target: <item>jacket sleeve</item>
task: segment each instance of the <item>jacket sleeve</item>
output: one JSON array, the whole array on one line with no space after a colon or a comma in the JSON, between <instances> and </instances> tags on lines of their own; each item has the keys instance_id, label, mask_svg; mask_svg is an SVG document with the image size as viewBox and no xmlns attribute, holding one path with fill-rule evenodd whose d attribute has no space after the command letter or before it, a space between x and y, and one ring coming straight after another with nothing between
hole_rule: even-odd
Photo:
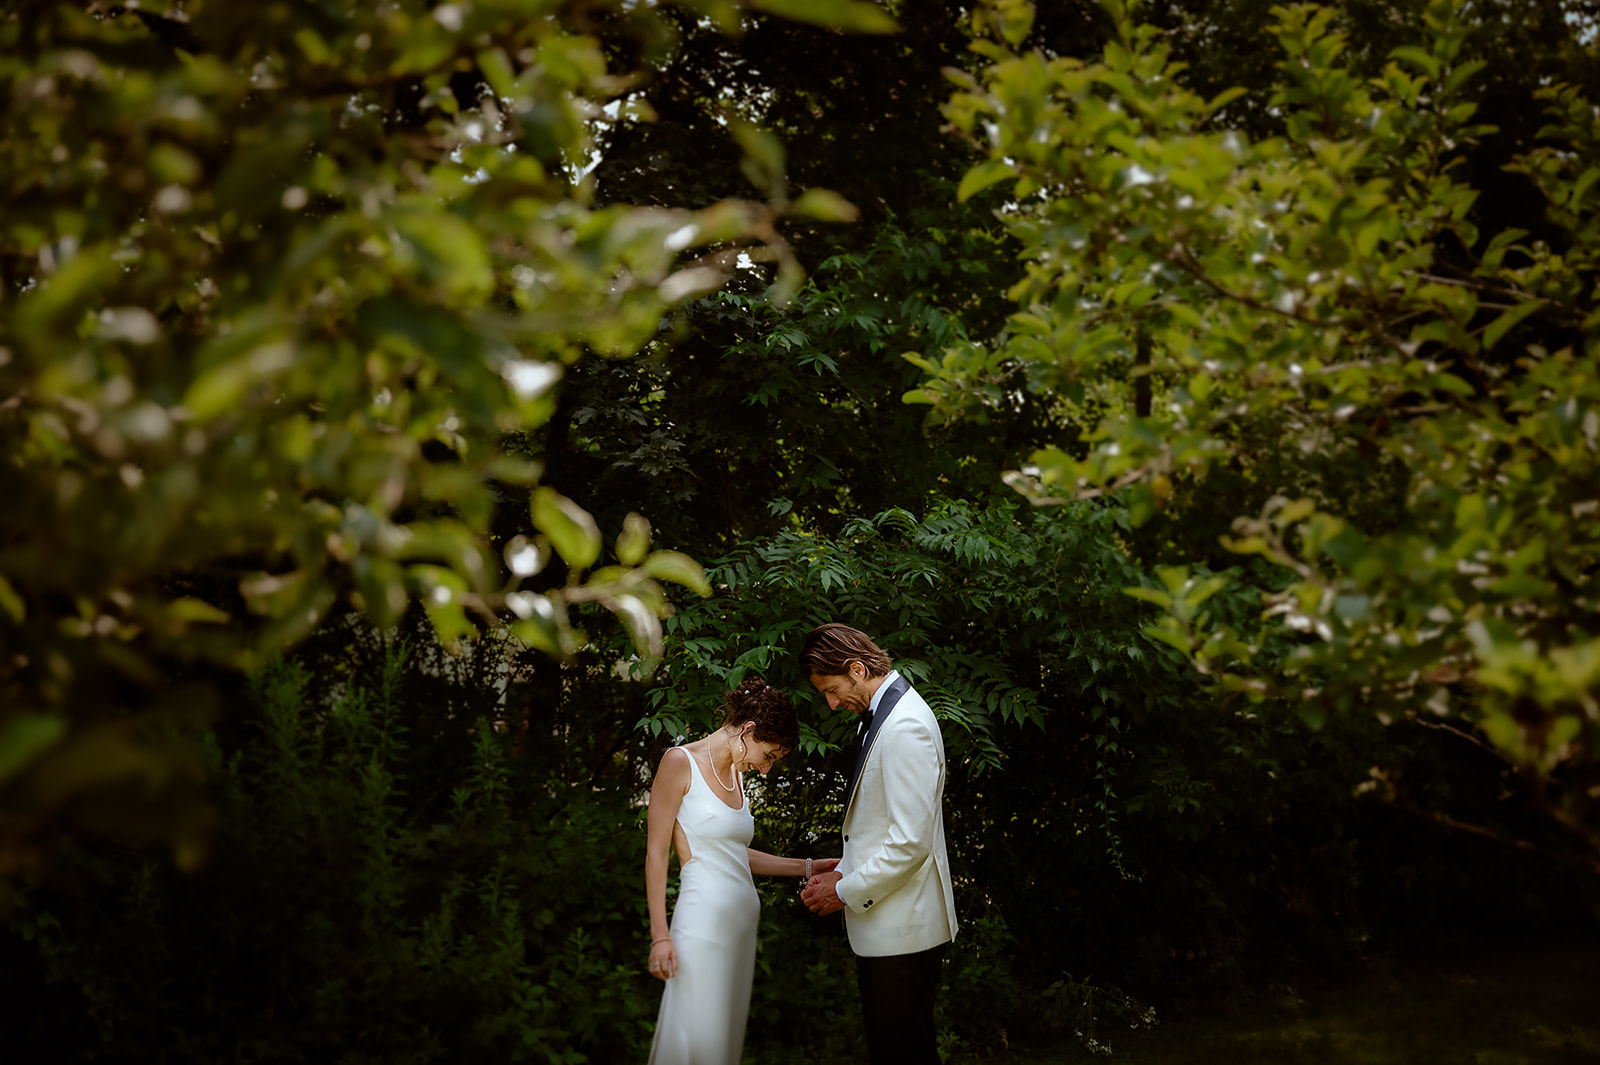
<instances>
[{"instance_id":1,"label":"jacket sleeve","mask_svg":"<svg viewBox=\"0 0 1600 1065\"><path fill-rule=\"evenodd\" d=\"M879 736L881 780L889 828L880 846L836 884L837 895L855 913L863 913L905 884L923 865L932 851L941 804L942 740L930 732L929 722L912 719Z\"/></svg>"}]
</instances>

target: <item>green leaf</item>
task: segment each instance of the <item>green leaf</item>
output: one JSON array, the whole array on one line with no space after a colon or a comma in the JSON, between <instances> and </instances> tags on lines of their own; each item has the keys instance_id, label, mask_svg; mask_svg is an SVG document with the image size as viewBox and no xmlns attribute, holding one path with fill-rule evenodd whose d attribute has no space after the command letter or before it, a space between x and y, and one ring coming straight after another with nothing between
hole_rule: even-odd
<instances>
[{"instance_id":1,"label":"green leaf","mask_svg":"<svg viewBox=\"0 0 1600 1065\"><path fill-rule=\"evenodd\" d=\"M1440 60L1424 49L1414 45L1404 45L1392 49L1388 54L1391 59L1404 60L1427 74L1430 79L1437 80L1441 70Z\"/></svg>"},{"instance_id":2,"label":"green leaf","mask_svg":"<svg viewBox=\"0 0 1600 1065\"><path fill-rule=\"evenodd\" d=\"M164 609L167 617L175 621L188 623L192 622L222 624L230 621L230 614L205 601L191 597L184 597L169 602Z\"/></svg>"},{"instance_id":3,"label":"green leaf","mask_svg":"<svg viewBox=\"0 0 1600 1065\"><path fill-rule=\"evenodd\" d=\"M744 120L735 118L728 123L744 153L741 166L750 181L767 195L779 196L783 191L785 168L785 154L782 142L772 133Z\"/></svg>"},{"instance_id":4,"label":"green leaf","mask_svg":"<svg viewBox=\"0 0 1600 1065\"><path fill-rule=\"evenodd\" d=\"M1246 94L1247 90L1236 86L1220 92L1205 105L1205 111L1207 115L1213 114L1221 109L1234 100Z\"/></svg>"},{"instance_id":5,"label":"green leaf","mask_svg":"<svg viewBox=\"0 0 1600 1065\"><path fill-rule=\"evenodd\" d=\"M1518 304L1502 314L1484 330L1482 343L1485 351L1492 348L1516 325L1543 307L1545 302L1538 300L1529 300Z\"/></svg>"},{"instance_id":6,"label":"green leaf","mask_svg":"<svg viewBox=\"0 0 1600 1065\"><path fill-rule=\"evenodd\" d=\"M1266 540L1260 536L1232 537L1225 534L1218 539L1222 546L1228 551L1239 554L1257 554L1266 551L1268 546Z\"/></svg>"},{"instance_id":7,"label":"green leaf","mask_svg":"<svg viewBox=\"0 0 1600 1065\"><path fill-rule=\"evenodd\" d=\"M493 272L482 236L477 229L455 214L442 210L428 211L407 210L391 212L390 219L395 232L411 250L422 273L451 297L471 299L481 298L492 290L494 282Z\"/></svg>"},{"instance_id":8,"label":"green leaf","mask_svg":"<svg viewBox=\"0 0 1600 1065\"><path fill-rule=\"evenodd\" d=\"M1498 270L1507 251L1529 233L1524 230L1512 228L1501 231L1493 237L1483 255L1483 265L1480 272L1492 273Z\"/></svg>"},{"instance_id":9,"label":"green leaf","mask_svg":"<svg viewBox=\"0 0 1600 1065\"><path fill-rule=\"evenodd\" d=\"M381 630L395 625L406 608L408 601L401 567L393 560L365 554L355 560L351 570L366 614Z\"/></svg>"},{"instance_id":10,"label":"green leaf","mask_svg":"<svg viewBox=\"0 0 1600 1065\"><path fill-rule=\"evenodd\" d=\"M297 183L300 168L307 165L308 155L306 149L316 134L315 128L326 123L325 117L312 122L298 120L265 132L263 138L238 148L217 179L214 194L218 205L225 210L236 211L241 217L255 218L277 206L283 189Z\"/></svg>"},{"instance_id":11,"label":"green leaf","mask_svg":"<svg viewBox=\"0 0 1600 1065\"><path fill-rule=\"evenodd\" d=\"M634 595L624 593L616 597L614 611L620 617L629 633L637 652L648 664L660 658L663 651L663 636L660 620L655 610Z\"/></svg>"},{"instance_id":12,"label":"green leaf","mask_svg":"<svg viewBox=\"0 0 1600 1065\"><path fill-rule=\"evenodd\" d=\"M1130 486L1123 493L1130 520L1135 528L1140 527L1156 515L1158 508L1154 493L1149 485L1141 481Z\"/></svg>"},{"instance_id":13,"label":"green leaf","mask_svg":"<svg viewBox=\"0 0 1600 1065\"><path fill-rule=\"evenodd\" d=\"M657 551L650 554L645 560L642 567L645 573L652 578L670 581L687 587L703 597L711 595L711 589L700 564L687 555L674 551Z\"/></svg>"},{"instance_id":14,"label":"green leaf","mask_svg":"<svg viewBox=\"0 0 1600 1065\"><path fill-rule=\"evenodd\" d=\"M957 192L958 202L965 202L982 190L998 182L1017 176L1014 167L1004 159L991 159L969 169L963 177Z\"/></svg>"},{"instance_id":15,"label":"green leaf","mask_svg":"<svg viewBox=\"0 0 1600 1065\"><path fill-rule=\"evenodd\" d=\"M1566 206L1570 209L1576 209L1580 207L1584 197L1588 190L1600 177L1600 166L1590 166L1575 182L1567 199Z\"/></svg>"},{"instance_id":16,"label":"green leaf","mask_svg":"<svg viewBox=\"0 0 1600 1065\"><path fill-rule=\"evenodd\" d=\"M483 364L483 335L466 327L452 314L439 308L417 303L392 293L364 302L356 313L357 331L364 342L409 357L434 363L456 375Z\"/></svg>"},{"instance_id":17,"label":"green leaf","mask_svg":"<svg viewBox=\"0 0 1600 1065\"><path fill-rule=\"evenodd\" d=\"M44 331L66 325L87 307L103 302L103 288L119 269L105 247L83 248L41 283L17 297L14 314L14 326L18 333L41 345L50 343Z\"/></svg>"},{"instance_id":18,"label":"green leaf","mask_svg":"<svg viewBox=\"0 0 1600 1065\"><path fill-rule=\"evenodd\" d=\"M1228 585L1228 578L1221 575L1213 575L1193 584L1185 596L1185 603L1190 610L1195 609Z\"/></svg>"},{"instance_id":19,"label":"green leaf","mask_svg":"<svg viewBox=\"0 0 1600 1065\"><path fill-rule=\"evenodd\" d=\"M0 606L19 626L26 620L26 605L21 596L17 593L12 585L4 576L0 576Z\"/></svg>"},{"instance_id":20,"label":"green leaf","mask_svg":"<svg viewBox=\"0 0 1600 1065\"><path fill-rule=\"evenodd\" d=\"M860 33L894 33L899 29L893 18L877 5L856 0L753 0L754 8L795 21Z\"/></svg>"},{"instance_id":21,"label":"green leaf","mask_svg":"<svg viewBox=\"0 0 1600 1065\"><path fill-rule=\"evenodd\" d=\"M791 209L795 213L803 216L831 222L852 223L858 220L860 212L855 206L838 194L830 190L819 188L813 188L805 191L793 204Z\"/></svg>"},{"instance_id":22,"label":"green leaf","mask_svg":"<svg viewBox=\"0 0 1600 1065\"><path fill-rule=\"evenodd\" d=\"M183 404L196 421L204 424L234 409L242 402L247 390L293 365L297 349L291 341L279 339L267 341L242 354L230 357L196 379L185 394Z\"/></svg>"},{"instance_id":23,"label":"green leaf","mask_svg":"<svg viewBox=\"0 0 1600 1065\"><path fill-rule=\"evenodd\" d=\"M1156 624L1144 627L1141 631L1146 635L1170 646L1187 657L1191 652L1191 640L1181 629L1175 628L1170 625Z\"/></svg>"},{"instance_id":24,"label":"green leaf","mask_svg":"<svg viewBox=\"0 0 1600 1065\"><path fill-rule=\"evenodd\" d=\"M1002 38L1013 48L1018 48L1027 37L1032 28L1035 15L1034 4L1029 0L991 0L990 6L998 23Z\"/></svg>"},{"instance_id":25,"label":"green leaf","mask_svg":"<svg viewBox=\"0 0 1600 1065\"><path fill-rule=\"evenodd\" d=\"M495 93L502 98L512 98L516 91L516 79L509 59L503 49L497 47L483 50L478 55L478 67Z\"/></svg>"},{"instance_id":26,"label":"green leaf","mask_svg":"<svg viewBox=\"0 0 1600 1065\"><path fill-rule=\"evenodd\" d=\"M1422 386L1462 396L1473 396L1476 392L1471 385L1460 377L1454 374L1441 372L1430 376L1420 383Z\"/></svg>"},{"instance_id":27,"label":"green leaf","mask_svg":"<svg viewBox=\"0 0 1600 1065\"><path fill-rule=\"evenodd\" d=\"M1122 588L1123 594L1138 599L1152 603L1164 609L1170 608L1172 604L1172 596L1157 589L1138 586Z\"/></svg>"},{"instance_id":28,"label":"green leaf","mask_svg":"<svg viewBox=\"0 0 1600 1065\"><path fill-rule=\"evenodd\" d=\"M615 549L618 560L625 566L636 566L644 559L651 540L651 531L649 522L639 514L630 512L625 518L623 531L616 541Z\"/></svg>"},{"instance_id":29,"label":"green leaf","mask_svg":"<svg viewBox=\"0 0 1600 1065\"><path fill-rule=\"evenodd\" d=\"M0 725L0 783L5 782L46 750L60 742L66 735L67 721L61 716L32 713L24 713L12 716Z\"/></svg>"},{"instance_id":30,"label":"green leaf","mask_svg":"<svg viewBox=\"0 0 1600 1065\"><path fill-rule=\"evenodd\" d=\"M1307 498L1303 498L1286 503L1273 517L1275 521L1285 527L1303 520L1316 511L1316 504L1314 500Z\"/></svg>"},{"instance_id":31,"label":"green leaf","mask_svg":"<svg viewBox=\"0 0 1600 1065\"><path fill-rule=\"evenodd\" d=\"M555 657L562 657L566 653L561 630L553 616L543 613L534 613L530 617L510 623L509 630L530 647L543 653ZM536 597L546 602L543 597Z\"/></svg>"},{"instance_id":32,"label":"green leaf","mask_svg":"<svg viewBox=\"0 0 1600 1065\"><path fill-rule=\"evenodd\" d=\"M1295 712L1306 725L1313 731L1320 731L1327 723L1327 714L1323 707L1317 703L1303 700L1295 705Z\"/></svg>"},{"instance_id":33,"label":"green leaf","mask_svg":"<svg viewBox=\"0 0 1600 1065\"><path fill-rule=\"evenodd\" d=\"M1488 65L1484 60L1473 60L1457 64L1447 76L1442 87L1444 93L1452 93L1464 85Z\"/></svg>"},{"instance_id":34,"label":"green leaf","mask_svg":"<svg viewBox=\"0 0 1600 1065\"><path fill-rule=\"evenodd\" d=\"M592 516L572 500L547 486L538 486L531 495L531 515L534 525L548 536L557 551L574 572L588 568L598 559L602 543L599 528Z\"/></svg>"}]
</instances>

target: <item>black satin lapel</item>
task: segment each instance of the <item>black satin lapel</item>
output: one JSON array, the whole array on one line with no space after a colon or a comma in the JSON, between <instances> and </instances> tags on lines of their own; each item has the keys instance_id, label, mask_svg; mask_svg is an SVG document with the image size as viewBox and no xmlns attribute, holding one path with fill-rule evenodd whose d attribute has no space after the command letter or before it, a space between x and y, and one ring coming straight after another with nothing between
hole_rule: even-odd
<instances>
[{"instance_id":1,"label":"black satin lapel","mask_svg":"<svg viewBox=\"0 0 1600 1065\"><path fill-rule=\"evenodd\" d=\"M889 687L880 701L872 724L863 738L860 751L847 785L845 806L847 810L852 799L862 770L878 732L894 707L910 687L909 682L901 675Z\"/></svg>"}]
</instances>

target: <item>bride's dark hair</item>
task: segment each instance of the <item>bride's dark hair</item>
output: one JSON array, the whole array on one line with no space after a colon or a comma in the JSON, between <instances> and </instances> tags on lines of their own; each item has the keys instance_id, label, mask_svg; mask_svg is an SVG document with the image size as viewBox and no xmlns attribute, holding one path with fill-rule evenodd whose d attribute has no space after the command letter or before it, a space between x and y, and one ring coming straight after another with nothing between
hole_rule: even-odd
<instances>
[{"instance_id":1,"label":"bride's dark hair","mask_svg":"<svg viewBox=\"0 0 1600 1065\"><path fill-rule=\"evenodd\" d=\"M737 727L746 722L755 722L750 734L754 740L778 745L783 751L791 751L799 742L798 718L788 696L770 685L759 675L751 675L724 696L725 712L723 725Z\"/></svg>"}]
</instances>

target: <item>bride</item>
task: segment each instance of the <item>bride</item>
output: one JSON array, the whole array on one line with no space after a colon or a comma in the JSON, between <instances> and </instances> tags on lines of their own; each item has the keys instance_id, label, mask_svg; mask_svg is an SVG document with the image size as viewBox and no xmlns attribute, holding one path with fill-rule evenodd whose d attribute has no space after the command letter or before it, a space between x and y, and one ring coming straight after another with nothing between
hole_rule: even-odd
<instances>
[{"instance_id":1,"label":"bride","mask_svg":"<svg viewBox=\"0 0 1600 1065\"><path fill-rule=\"evenodd\" d=\"M751 874L804 877L831 869L838 859L782 858L749 848L755 827L742 786L744 772L766 772L798 743L798 722L789 698L759 677L750 677L725 696L724 724L707 737L666 751L654 779L649 804L646 864L646 883L651 931L649 972L666 983L649 1060L652 1065L737 1065L741 1056L754 969L759 902ZM669 930L666 908L669 845L680 859L680 887Z\"/></svg>"}]
</instances>

